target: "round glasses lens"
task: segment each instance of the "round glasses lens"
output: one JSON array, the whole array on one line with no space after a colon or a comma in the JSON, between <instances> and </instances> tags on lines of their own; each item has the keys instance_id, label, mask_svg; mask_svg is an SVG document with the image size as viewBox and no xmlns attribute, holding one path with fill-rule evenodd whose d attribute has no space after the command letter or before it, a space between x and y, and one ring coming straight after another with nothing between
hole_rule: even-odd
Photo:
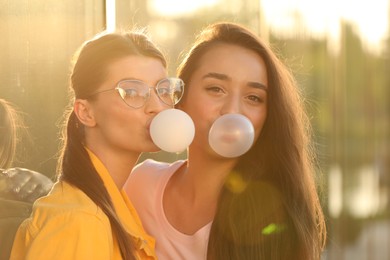
<instances>
[{"instance_id":1,"label":"round glasses lens","mask_svg":"<svg viewBox=\"0 0 390 260\"><path fill-rule=\"evenodd\" d=\"M126 80L128 81L123 81L117 86L123 91L120 91L120 94L125 103L129 106L135 108L139 108L143 106L147 97L148 97L149 92L149 88L143 82L132 80Z\"/></svg>"},{"instance_id":2,"label":"round glasses lens","mask_svg":"<svg viewBox=\"0 0 390 260\"><path fill-rule=\"evenodd\" d=\"M172 106L177 104L183 95L184 85L182 80L177 78L168 78L159 82L157 86L157 93L160 99L166 104Z\"/></svg>"}]
</instances>

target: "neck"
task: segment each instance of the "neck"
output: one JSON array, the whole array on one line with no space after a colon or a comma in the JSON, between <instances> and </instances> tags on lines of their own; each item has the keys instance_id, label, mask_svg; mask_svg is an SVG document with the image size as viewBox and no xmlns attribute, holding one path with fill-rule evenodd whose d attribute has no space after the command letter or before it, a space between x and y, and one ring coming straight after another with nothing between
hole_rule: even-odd
<instances>
[{"instance_id":1,"label":"neck","mask_svg":"<svg viewBox=\"0 0 390 260\"><path fill-rule=\"evenodd\" d=\"M121 190L124 184L128 178L140 155L140 153L131 153L127 151L121 150L107 149L109 148L100 149L98 147L91 145L87 146L101 161L108 171L119 190Z\"/></svg>"},{"instance_id":2,"label":"neck","mask_svg":"<svg viewBox=\"0 0 390 260\"><path fill-rule=\"evenodd\" d=\"M213 220L218 204L219 196L226 177L234 166L237 160L228 160L210 156L210 154L194 153L188 153L188 164L178 170L170 179L164 191L163 202L164 211L169 223L179 231L185 234L193 234Z\"/></svg>"},{"instance_id":3,"label":"neck","mask_svg":"<svg viewBox=\"0 0 390 260\"><path fill-rule=\"evenodd\" d=\"M190 153L188 156L188 162L187 167L183 169L183 172L180 177L184 193L185 192L191 196L193 201L202 200L205 198L212 201L217 201L221 190L225 182L227 176L233 168L237 161L237 159L216 158L206 154L198 154Z\"/></svg>"}]
</instances>

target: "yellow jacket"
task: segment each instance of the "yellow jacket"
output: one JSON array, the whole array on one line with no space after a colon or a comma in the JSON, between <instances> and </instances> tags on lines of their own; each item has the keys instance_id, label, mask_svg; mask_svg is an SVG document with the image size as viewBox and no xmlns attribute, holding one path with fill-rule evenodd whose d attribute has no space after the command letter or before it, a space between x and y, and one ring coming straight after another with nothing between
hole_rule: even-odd
<instances>
[{"instance_id":1,"label":"yellow jacket","mask_svg":"<svg viewBox=\"0 0 390 260\"><path fill-rule=\"evenodd\" d=\"M66 182L60 181L55 184L49 195L40 199L35 202L32 215L21 224L16 234L11 254L11 259L62 259L66 260L81 259L107 260L112 259L122 259L117 242L111 231L109 219L99 207L82 191ZM119 191L107 170L102 163L93 153L89 151L91 159L97 171L102 179L111 198L119 218L127 231L135 240L137 259L156 259L154 249L154 239L146 234L134 208L123 190Z\"/></svg>"}]
</instances>

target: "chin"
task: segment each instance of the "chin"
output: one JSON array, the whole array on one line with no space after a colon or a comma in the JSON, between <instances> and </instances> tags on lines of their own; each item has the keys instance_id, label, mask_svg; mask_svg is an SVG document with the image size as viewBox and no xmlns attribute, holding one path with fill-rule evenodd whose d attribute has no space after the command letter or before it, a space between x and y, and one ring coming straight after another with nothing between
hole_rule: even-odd
<instances>
[{"instance_id":1,"label":"chin","mask_svg":"<svg viewBox=\"0 0 390 260\"><path fill-rule=\"evenodd\" d=\"M148 152L152 152L150 153L157 152L161 151L161 149L154 144L153 143L147 146L149 147L145 150Z\"/></svg>"}]
</instances>

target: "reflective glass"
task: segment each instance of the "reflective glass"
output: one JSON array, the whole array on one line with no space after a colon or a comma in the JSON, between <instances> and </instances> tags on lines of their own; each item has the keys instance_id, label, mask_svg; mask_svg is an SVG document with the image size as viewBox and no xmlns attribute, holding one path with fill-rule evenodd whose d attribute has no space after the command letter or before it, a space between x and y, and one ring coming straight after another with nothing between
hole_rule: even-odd
<instances>
[{"instance_id":1,"label":"reflective glass","mask_svg":"<svg viewBox=\"0 0 390 260\"><path fill-rule=\"evenodd\" d=\"M96 92L89 96L90 97L100 93L117 90L120 96L125 103L129 106L133 108L140 108L144 106L146 102L149 99L151 92L149 91L154 90L157 95L162 102L167 105L172 107L178 103L183 95L184 89L184 83L181 79L177 78L165 78L158 82L156 86L152 87L147 85L145 82L138 80L123 80L119 82L115 88L111 89L104 90Z\"/></svg>"}]
</instances>

